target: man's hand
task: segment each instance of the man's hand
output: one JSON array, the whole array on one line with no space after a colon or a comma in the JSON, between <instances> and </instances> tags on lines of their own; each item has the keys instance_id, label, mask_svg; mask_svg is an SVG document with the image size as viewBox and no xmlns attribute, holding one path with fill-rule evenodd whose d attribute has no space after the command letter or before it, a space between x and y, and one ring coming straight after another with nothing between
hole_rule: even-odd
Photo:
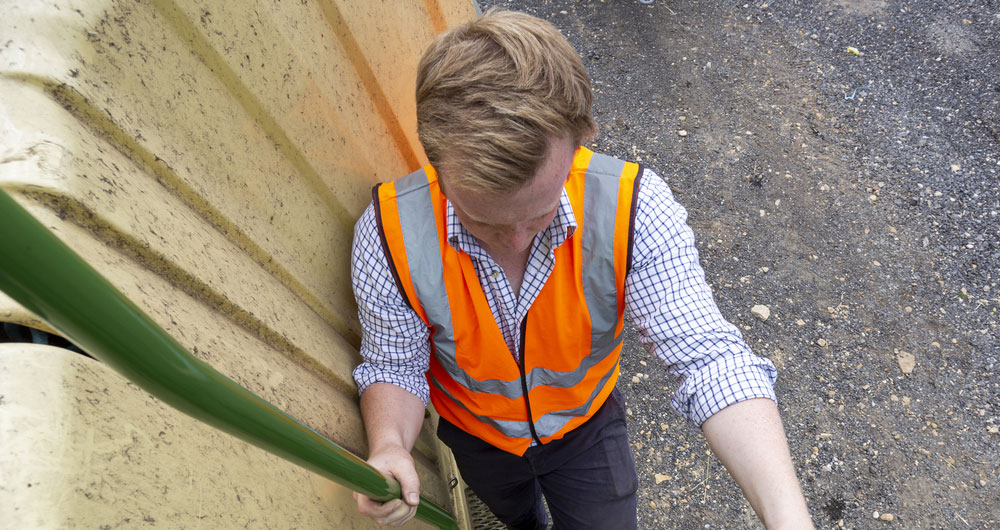
<instances>
[{"instance_id":1,"label":"man's hand","mask_svg":"<svg viewBox=\"0 0 1000 530\"><path fill-rule=\"evenodd\" d=\"M401 486L402 498L380 503L358 493L353 494L360 513L373 518L379 525L402 526L416 514L419 497L420 481L410 452L422 425L424 414L424 404L420 399L401 388L390 384L376 383L367 388L361 398L361 408L369 440L369 464L386 476L397 480Z\"/></svg>"},{"instance_id":2,"label":"man's hand","mask_svg":"<svg viewBox=\"0 0 1000 530\"><path fill-rule=\"evenodd\" d=\"M419 478L416 472L412 458L408 451L400 446L396 445L384 448L370 457L368 463L387 476L396 479L400 484L402 492L402 499L395 499L382 503L376 502L365 496L355 492L354 497L358 505L359 512L374 519L379 525L399 526L403 525L415 515L419 501Z\"/></svg>"}]
</instances>

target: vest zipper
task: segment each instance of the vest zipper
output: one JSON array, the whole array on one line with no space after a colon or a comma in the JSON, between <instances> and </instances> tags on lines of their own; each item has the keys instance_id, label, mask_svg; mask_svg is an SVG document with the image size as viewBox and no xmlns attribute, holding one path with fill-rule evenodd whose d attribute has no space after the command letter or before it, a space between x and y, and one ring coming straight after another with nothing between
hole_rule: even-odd
<instances>
[{"instance_id":1,"label":"vest zipper","mask_svg":"<svg viewBox=\"0 0 1000 530\"><path fill-rule=\"evenodd\" d=\"M529 428L533 439L538 445L542 445L534 426L528 394L528 387L526 382L525 363L525 345L526 323L527 317L526 315L520 326L519 355L519 364L522 390L527 410Z\"/></svg>"}]
</instances>

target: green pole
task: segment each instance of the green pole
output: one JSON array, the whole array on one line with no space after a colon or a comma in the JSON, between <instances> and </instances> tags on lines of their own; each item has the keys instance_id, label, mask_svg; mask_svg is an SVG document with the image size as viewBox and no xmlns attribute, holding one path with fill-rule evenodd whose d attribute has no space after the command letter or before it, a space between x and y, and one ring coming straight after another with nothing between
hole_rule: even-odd
<instances>
[{"instance_id":1,"label":"green pole","mask_svg":"<svg viewBox=\"0 0 1000 530\"><path fill-rule=\"evenodd\" d=\"M0 290L34 313L95 358L99 359L154 396L186 414L376 500L385 501L400 497L401 491L397 481L385 477L365 462L250 392L189 353L100 275L35 219L4 191L0 189ZM458 529L450 513L422 497L415 516L441 529Z\"/></svg>"}]
</instances>

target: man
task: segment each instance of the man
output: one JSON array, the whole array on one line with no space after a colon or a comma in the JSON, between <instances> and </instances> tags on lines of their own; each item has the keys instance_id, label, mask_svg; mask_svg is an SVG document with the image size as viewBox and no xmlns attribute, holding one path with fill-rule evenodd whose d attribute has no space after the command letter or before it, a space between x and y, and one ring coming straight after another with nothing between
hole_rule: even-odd
<instances>
[{"instance_id":1,"label":"man","mask_svg":"<svg viewBox=\"0 0 1000 530\"><path fill-rule=\"evenodd\" d=\"M768 528L812 528L794 472L773 396L774 366L751 352L735 328L721 317L705 282L683 208L673 201L669 188L654 172L581 148L595 134L590 81L573 47L549 23L515 12L490 12L486 16L440 35L420 62L417 85L418 132L430 165L402 179L376 187L373 202L355 226L352 277L363 329L362 364L355 370L370 447L369 463L400 482L404 498L380 504L356 494L359 510L382 524L400 525L414 515L420 486L410 453L430 400L442 418L437 435L453 450L464 480L509 528L545 529L544 494L556 528L636 528L636 475L626 434L624 409L614 386L618 377L624 312L630 313L644 343L682 380L672 405L704 431L706 438Z\"/></svg>"}]
</instances>

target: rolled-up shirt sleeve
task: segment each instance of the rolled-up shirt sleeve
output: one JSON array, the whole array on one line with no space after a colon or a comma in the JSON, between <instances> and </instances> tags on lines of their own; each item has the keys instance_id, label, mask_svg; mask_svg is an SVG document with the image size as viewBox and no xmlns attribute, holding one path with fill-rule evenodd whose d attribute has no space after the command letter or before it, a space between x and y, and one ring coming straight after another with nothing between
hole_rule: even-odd
<instances>
[{"instance_id":1,"label":"rolled-up shirt sleeve","mask_svg":"<svg viewBox=\"0 0 1000 530\"><path fill-rule=\"evenodd\" d=\"M429 400L429 388L425 374L428 368L430 354L429 329L416 313L407 305L392 276L378 233L373 206L369 205L355 225L352 253L352 285L362 329L361 354L363 361L352 373L361 394L373 383L389 383L400 387L419 397L426 405Z\"/></svg>"},{"instance_id":2,"label":"rolled-up shirt sleeve","mask_svg":"<svg viewBox=\"0 0 1000 530\"><path fill-rule=\"evenodd\" d=\"M672 406L690 421L699 426L712 415L729 405L749 398L764 397L777 401L772 386L776 378L776 369L768 359L755 355L747 345L736 327L724 319L719 311L700 265L692 231L686 223L687 211L674 200L668 185L651 170L646 170L641 180L637 200L632 267L626 280L626 308L638 329L640 341L665 362L668 370L679 378L680 384L671 401Z\"/></svg>"}]
</instances>

